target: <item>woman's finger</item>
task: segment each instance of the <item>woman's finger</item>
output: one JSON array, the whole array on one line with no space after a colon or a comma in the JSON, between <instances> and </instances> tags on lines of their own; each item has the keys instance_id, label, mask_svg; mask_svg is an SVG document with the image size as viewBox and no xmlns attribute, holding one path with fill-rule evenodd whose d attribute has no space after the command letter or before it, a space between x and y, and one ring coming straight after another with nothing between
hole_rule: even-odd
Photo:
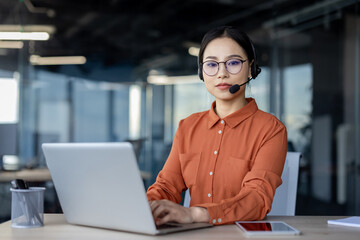
<instances>
[{"instance_id":1,"label":"woman's finger","mask_svg":"<svg viewBox=\"0 0 360 240\"><path fill-rule=\"evenodd\" d=\"M157 218L161 218L168 214L170 213L168 212L170 212L172 208L170 207L165 203L166 204L162 203L160 204L155 208L154 209L152 213L153 213L153 217L156 219Z\"/></svg>"},{"instance_id":2,"label":"woman's finger","mask_svg":"<svg viewBox=\"0 0 360 240\"><path fill-rule=\"evenodd\" d=\"M193 221L190 210L178 204L172 202L168 200L158 200L150 202L150 206L152 211L152 213L157 225L159 225L172 221L172 222L185 223L189 223L193 222Z\"/></svg>"},{"instance_id":3,"label":"woman's finger","mask_svg":"<svg viewBox=\"0 0 360 240\"><path fill-rule=\"evenodd\" d=\"M152 213L159 205L157 202L158 201L152 201L150 202L149 203Z\"/></svg>"},{"instance_id":4,"label":"woman's finger","mask_svg":"<svg viewBox=\"0 0 360 240\"><path fill-rule=\"evenodd\" d=\"M157 226L170 222L178 222L173 218L173 214L170 212L161 218L157 218L155 221L156 225L159 225Z\"/></svg>"}]
</instances>

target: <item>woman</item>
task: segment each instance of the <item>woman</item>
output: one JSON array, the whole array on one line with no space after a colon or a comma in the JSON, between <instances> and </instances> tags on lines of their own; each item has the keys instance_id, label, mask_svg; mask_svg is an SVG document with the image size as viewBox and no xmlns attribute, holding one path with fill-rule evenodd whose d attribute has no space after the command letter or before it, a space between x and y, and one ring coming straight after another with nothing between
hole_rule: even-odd
<instances>
[{"instance_id":1,"label":"woman","mask_svg":"<svg viewBox=\"0 0 360 240\"><path fill-rule=\"evenodd\" d=\"M256 62L256 54L250 39L246 34L233 27L217 27L209 32L203 38L199 54L199 76L204 81L206 89L216 98L210 110L193 114L180 122L175 136L170 154L155 183L148 189L147 194L151 209L157 225L172 221L181 223L202 222L209 222L215 224L228 224L238 220L262 220L270 210L275 190L281 183L281 176L285 160L287 148L287 135L285 126L275 117L258 109L255 100L251 98L245 98L246 83L257 76L261 72ZM182 201L181 194L186 189L190 190L191 200L189 209L178 204Z\"/></svg>"}]
</instances>

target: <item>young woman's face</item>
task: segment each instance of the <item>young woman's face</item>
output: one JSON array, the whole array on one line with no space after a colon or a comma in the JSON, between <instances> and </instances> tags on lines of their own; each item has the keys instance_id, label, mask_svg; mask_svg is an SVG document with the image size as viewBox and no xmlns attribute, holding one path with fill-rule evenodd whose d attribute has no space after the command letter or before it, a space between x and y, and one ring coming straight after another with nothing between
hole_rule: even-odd
<instances>
[{"instance_id":1,"label":"young woman's face","mask_svg":"<svg viewBox=\"0 0 360 240\"><path fill-rule=\"evenodd\" d=\"M232 95L229 91L230 87L235 84L241 84L247 81L248 78L251 77L250 63L244 50L237 42L230 38L226 37L217 38L208 43L204 51L203 60L203 76L206 88L217 100L232 100L238 98L245 98L245 85L242 86L239 91ZM233 74L228 72L225 67L225 63L220 63L218 71L215 75L211 76L207 75L204 71L204 68L207 61L225 62L231 59L238 60L246 60L242 65L240 72ZM228 63L231 65L231 62Z\"/></svg>"}]
</instances>

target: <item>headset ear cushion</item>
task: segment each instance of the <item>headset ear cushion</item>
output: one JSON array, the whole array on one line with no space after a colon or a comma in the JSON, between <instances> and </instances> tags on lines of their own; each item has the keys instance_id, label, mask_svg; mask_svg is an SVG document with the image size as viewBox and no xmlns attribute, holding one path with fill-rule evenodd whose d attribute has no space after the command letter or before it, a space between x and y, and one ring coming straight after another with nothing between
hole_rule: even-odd
<instances>
[{"instance_id":1,"label":"headset ear cushion","mask_svg":"<svg viewBox=\"0 0 360 240\"><path fill-rule=\"evenodd\" d=\"M251 76L253 79L256 78L257 74L256 76L256 67L254 61L251 66Z\"/></svg>"},{"instance_id":2,"label":"headset ear cushion","mask_svg":"<svg viewBox=\"0 0 360 240\"><path fill-rule=\"evenodd\" d=\"M251 74L253 79L254 79L260 74L261 70L261 69L256 63L256 65L254 64L251 69Z\"/></svg>"},{"instance_id":3,"label":"headset ear cushion","mask_svg":"<svg viewBox=\"0 0 360 240\"><path fill-rule=\"evenodd\" d=\"M256 66L256 75L257 75L261 73L261 69L257 64Z\"/></svg>"}]
</instances>

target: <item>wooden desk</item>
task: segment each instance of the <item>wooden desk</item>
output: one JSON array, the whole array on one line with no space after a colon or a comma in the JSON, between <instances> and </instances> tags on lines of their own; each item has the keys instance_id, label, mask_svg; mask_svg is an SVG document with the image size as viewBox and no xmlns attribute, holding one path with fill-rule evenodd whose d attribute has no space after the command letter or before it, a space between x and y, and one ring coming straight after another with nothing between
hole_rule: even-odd
<instances>
[{"instance_id":1,"label":"wooden desk","mask_svg":"<svg viewBox=\"0 0 360 240\"><path fill-rule=\"evenodd\" d=\"M119 239L170 239L207 240L246 239L242 234L241 230L236 225L228 225L177 233L174 233L162 236L150 236L124 232L72 225L66 223L63 215L55 214L45 214L45 227L29 229L17 229L11 228L10 221L4 223L0 225L0 239L4 240L31 239L37 240L48 239L64 239L89 240L108 239L106 240ZM300 230L303 235L296 236L265 238L256 238L257 240L262 239L283 239L300 239L323 240L358 240L360 235L360 228L347 227L331 225L326 224L328 219L337 219L343 217L325 216L308 216L280 217L270 216L267 220L276 220L285 222Z\"/></svg>"},{"instance_id":2,"label":"wooden desk","mask_svg":"<svg viewBox=\"0 0 360 240\"><path fill-rule=\"evenodd\" d=\"M32 182L42 182L51 181L52 179L49 170L46 168L39 169L41 168L37 169L26 169L18 171L0 171L0 182L9 182L14 179L24 179L25 181Z\"/></svg>"},{"instance_id":3,"label":"wooden desk","mask_svg":"<svg viewBox=\"0 0 360 240\"><path fill-rule=\"evenodd\" d=\"M51 181L52 179L49 171L46 167L41 169L26 169L18 171L0 171L0 183L3 182L9 182L14 179L24 179L25 181L32 182L42 182ZM141 175L144 180L147 180L151 178L151 173L142 171L140 171Z\"/></svg>"}]
</instances>

